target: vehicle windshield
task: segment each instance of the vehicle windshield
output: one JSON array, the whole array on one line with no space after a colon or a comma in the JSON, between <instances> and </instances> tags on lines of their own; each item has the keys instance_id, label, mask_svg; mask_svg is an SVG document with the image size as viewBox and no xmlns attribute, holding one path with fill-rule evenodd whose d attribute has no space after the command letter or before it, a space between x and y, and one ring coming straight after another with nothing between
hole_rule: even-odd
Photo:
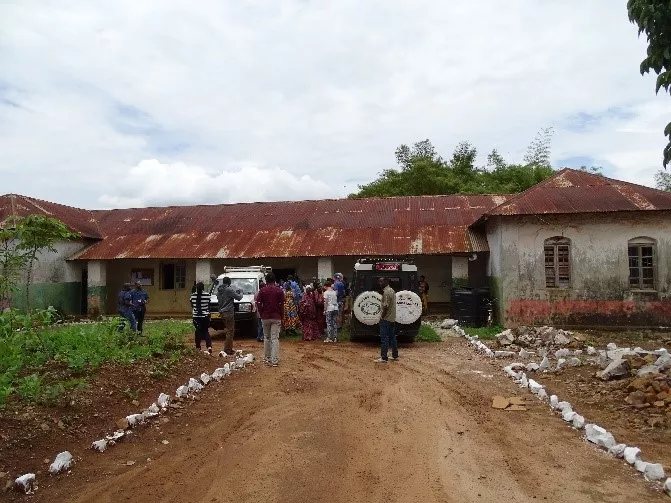
<instances>
[{"instance_id":1,"label":"vehicle windshield","mask_svg":"<svg viewBox=\"0 0 671 503\"><path fill-rule=\"evenodd\" d=\"M258 290L258 284L256 278L231 278L231 287L235 290L239 290L245 295L254 295ZM211 294L216 294L217 288L220 283L217 279L213 284L210 290Z\"/></svg>"}]
</instances>

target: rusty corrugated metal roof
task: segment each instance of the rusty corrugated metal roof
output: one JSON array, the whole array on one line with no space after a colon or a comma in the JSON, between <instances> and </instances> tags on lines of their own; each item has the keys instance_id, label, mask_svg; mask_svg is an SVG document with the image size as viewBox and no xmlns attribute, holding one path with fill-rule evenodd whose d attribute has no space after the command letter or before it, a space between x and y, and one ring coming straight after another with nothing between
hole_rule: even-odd
<instances>
[{"instance_id":1,"label":"rusty corrugated metal roof","mask_svg":"<svg viewBox=\"0 0 671 503\"><path fill-rule=\"evenodd\" d=\"M66 224L71 231L79 233L83 237L88 238L101 239L103 236L94 217L90 211L19 195L10 194L0 196L0 224L5 221L8 217L13 216L23 217L36 214L56 218Z\"/></svg>"},{"instance_id":2,"label":"rusty corrugated metal roof","mask_svg":"<svg viewBox=\"0 0 671 503\"><path fill-rule=\"evenodd\" d=\"M617 180L577 170L563 169L544 181L511 198L506 202L487 212L484 216L503 215L567 214L578 213L591 213L631 211L671 210L671 193L627 182Z\"/></svg>"},{"instance_id":3,"label":"rusty corrugated metal roof","mask_svg":"<svg viewBox=\"0 0 671 503\"><path fill-rule=\"evenodd\" d=\"M467 228L481 216L506 200L506 195L451 195L407 197L233 204L92 211L104 236L103 240L91 246L73 258L91 260L128 258L242 258L298 256L439 254L487 251L486 242Z\"/></svg>"}]
</instances>

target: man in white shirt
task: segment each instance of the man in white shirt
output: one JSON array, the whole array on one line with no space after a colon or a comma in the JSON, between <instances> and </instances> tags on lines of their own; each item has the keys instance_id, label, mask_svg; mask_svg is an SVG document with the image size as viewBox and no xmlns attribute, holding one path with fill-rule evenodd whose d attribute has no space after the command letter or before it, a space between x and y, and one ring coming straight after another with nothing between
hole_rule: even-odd
<instances>
[{"instance_id":1,"label":"man in white shirt","mask_svg":"<svg viewBox=\"0 0 671 503\"><path fill-rule=\"evenodd\" d=\"M329 279L325 284L324 299L324 312L327 326L325 342L337 342L337 322L339 310L337 293L333 288L333 281Z\"/></svg>"}]
</instances>

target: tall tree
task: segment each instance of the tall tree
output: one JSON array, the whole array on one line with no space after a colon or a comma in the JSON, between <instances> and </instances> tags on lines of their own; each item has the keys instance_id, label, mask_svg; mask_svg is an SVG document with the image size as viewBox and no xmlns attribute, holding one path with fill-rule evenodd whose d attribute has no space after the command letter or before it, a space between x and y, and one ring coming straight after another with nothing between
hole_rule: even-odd
<instances>
[{"instance_id":1,"label":"tall tree","mask_svg":"<svg viewBox=\"0 0 671 503\"><path fill-rule=\"evenodd\" d=\"M642 75L652 70L657 74L656 85L656 94L663 87L667 93L671 93L671 2L667 0L628 0L627 7L630 21L638 26L639 34L646 33L648 44L647 56L641 63L639 68ZM665 169L671 161L671 121L664 130L664 135L669 138L669 142L663 150L663 165Z\"/></svg>"},{"instance_id":2,"label":"tall tree","mask_svg":"<svg viewBox=\"0 0 671 503\"><path fill-rule=\"evenodd\" d=\"M655 174L655 178L656 188L662 190L671 192L671 173L660 170Z\"/></svg>"}]
</instances>

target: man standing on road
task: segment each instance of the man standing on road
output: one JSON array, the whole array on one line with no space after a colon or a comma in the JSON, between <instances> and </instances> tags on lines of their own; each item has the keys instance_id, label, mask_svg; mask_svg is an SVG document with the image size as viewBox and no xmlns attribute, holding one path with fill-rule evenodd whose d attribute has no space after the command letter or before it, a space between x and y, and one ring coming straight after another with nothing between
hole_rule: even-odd
<instances>
[{"instance_id":1,"label":"man standing on road","mask_svg":"<svg viewBox=\"0 0 671 503\"><path fill-rule=\"evenodd\" d=\"M385 277L380 278L380 285L383 287L381 319L379 324L380 328L381 350L381 357L374 361L377 363L387 363L388 359L388 349L391 344L392 356L392 360L395 361L398 359L398 349L397 340L395 332L396 310L396 298L394 290L390 287L389 278Z\"/></svg>"},{"instance_id":2,"label":"man standing on road","mask_svg":"<svg viewBox=\"0 0 671 503\"><path fill-rule=\"evenodd\" d=\"M266 286L260 290L257 296L256 305L262 320L264 339L264 363L273 367L277 367L279 363L279 337L283 316L284 294L281 288L277 285L274 273L271 272L266 275Z\"/></svg>"},{"instance_id":3,"label":"man standing on road","mask_svg":"<svg viewBox=\"0 0 671 503\"><path fill-rule=\"evenodd\" d=\"M135 285L135 289L131 292L133 312L137 323L137 330L139 334L143 334L143 323L146 311L146 305L149 299L148 293L143 289L140 281L136 281Z\"/></svg>"},{"instance_id":4,"label":"man standing on road","mask_svg":"<svg viewBox=\"0 0 671 503\"><path fill-rule=\"evenodd\" d=\"M325 343L333 342L337 342L337 334L338 326L337 328L338 305L337 294L331 279L326 281L323 297L324 301L324 312L326 323L326 336L324 340Z\"/></svg>"},{"instance_id":5,"label":"man standing on road","mask_svg":"<svg viewBox=\"0 0 671 503\"><path fill-rule=\"evenodd\" d=\"M234 300L241 300L243 296L240 290L234 290L231 286L231 279L228 277L224 277L217 290L218 311L219 311L224 328L225 335L224 352L229 355L234 354L233 342L235 329L234 306Z\"/></svg>"},{"instance_id":6,"label":"man standing on road","mask_svg":"<svg viewBox=\"0 0 671 503\"><path fill-rule=\"evenodd\" d=\"M129 321L132 332L135 333L137 328L136 321L133 311L132 295L131 290L131 283L124 283L123 287L118 296L118 311L121 317ZM122 320L118 327L118 332L123 332L125 325Z\"/></svg>"}]
</instances>

